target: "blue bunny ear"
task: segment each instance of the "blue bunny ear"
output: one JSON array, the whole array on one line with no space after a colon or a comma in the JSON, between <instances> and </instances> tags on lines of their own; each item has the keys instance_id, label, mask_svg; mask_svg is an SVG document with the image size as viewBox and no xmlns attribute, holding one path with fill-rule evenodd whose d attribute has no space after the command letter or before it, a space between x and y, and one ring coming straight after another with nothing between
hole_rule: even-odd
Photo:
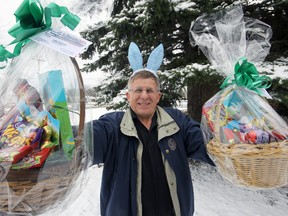
<instances>
[{"instance_id":1,"label":"blue bunny ear","mask_svg":"<svg viewBox=\"0 0 288 216\"><path fill-rule=\"evenodd\" d=\"M148 59L147 64L147 69L155 72L155 74L161 65L163 60L164 54L164 48L162 44L159 45L153 50Z\"/></svg>"},{"instance_id":2,"label":"blue bunny ear","mask_svg":"<svg viewBox=\"0 0 288 216\"><path fill-rule=\"evenodd\" d=\"M131 42L129 46L128 53L128 59L131 67L133 71L136 71L143 68L143 60L142 55L138 46L133 42Z\"/></svg>"}]
</instances>

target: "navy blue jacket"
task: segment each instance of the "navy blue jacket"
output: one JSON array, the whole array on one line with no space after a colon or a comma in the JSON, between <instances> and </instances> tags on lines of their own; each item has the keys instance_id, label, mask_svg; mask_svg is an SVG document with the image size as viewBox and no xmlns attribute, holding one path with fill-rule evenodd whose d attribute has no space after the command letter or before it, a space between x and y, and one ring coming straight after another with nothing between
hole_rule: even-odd
<instances>
[{"instance_id":1,"label":"navy blue jacket","mask_svg":"<svg viewBox=\"0 0 288 216\"><path fill-rule=\"evenodd\" d=\"M125 112L118 112L108 113L93 122L93 143L94 151L93 164L99 164L104 163L100 198L101 204L101 216L137 216L141 215L141 210L139 211L139 194L137 194L137 180L139 182L139 165L137 162L141 156L141 152L138 147L142 145L137 136L136 128L133 123L130 111ZM158 144L164 157L164 161L168 162L169 166L174 173L176 179L169 181L171 176L166 173L169 186L173 187L175 182L176 191L176 196L179 206L174 205L176 215L187 216L192 216L194 212L194 199L192 183L189 166L187 158L191 158L209 163L209 164L214 165L207 154L199 124L185 115L181 111L174 109L157 107L158 123ZM171 195L173 198L173 191Z\"/></svg>"}]
</instances>

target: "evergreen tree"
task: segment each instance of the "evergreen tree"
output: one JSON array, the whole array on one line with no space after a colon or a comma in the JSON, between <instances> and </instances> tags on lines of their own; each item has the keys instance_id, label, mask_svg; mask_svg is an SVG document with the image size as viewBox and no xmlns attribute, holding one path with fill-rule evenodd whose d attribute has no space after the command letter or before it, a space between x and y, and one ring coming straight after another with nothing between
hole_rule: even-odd
<instances>
[{"instance_id":1,"label":"evergreen tree","mask_svg":"<svg viewBox=\"0 0 288 216\"><path fill-rule=\"evenodd\" d=\"M245 14L247 16L258 19L268 24L272 27L273 32L273 36L271 40L271 47L270 52L265 61L273 61L281 57L288 57L288 30L287 26L288 18L288 1L284 0L263 0L263 1L251 4L244 8Z\"/></svg>"},{"instance_id":2,"label":"evergreen tree","mask_svg":"<svg viewBox=\"0 0 288 216\"><path fill-rule=\"evenodd\" d=\"M195 62L208 62L197 47L190 46L188 31L192 21L205 12L209 12L214 8L222 3L222 1L188 1L184 0L174 1L165 0L141 1L123 1L114 1L115 7L110 21L104 26L95 30L91 27L81 35L94 43L82 56L85 59L92 58L95 52L99 53L99 58L94 62L85 66L82 70L89 72L99 69L110 74L107 81L95 89L98 93L98 103L106 104L112 101L126 85L128 79L132 72L128 65L127 52L129 44L133 41L137 43L142 51L144 62L146 62L149 54L159 43L163 43L165 50L165 59L163 64L160 69L164 72L159 75L162 81L162 88L163 96L160 104L168 106L174 105L176 101L182 98L181 90L184 82L176 82L181 79L181 72L177 73L174 71L181 71L185 66ZM113 104L113 108L119 108L119 104L117 105ZM121 106L126 103L120 103Z\"/></svg>"},{"instance_id":3,"label":"evergreen tree","mask_svg":"<svg viewBox=\"0 0 288 216\"><path fill-rule=\"evenodd\" d=\"M245 8L246 16L252 17L260 20L268 24L272 27L273 33L271 40L271 48L269 54L265 60L270 64L275 65L287 65L288 51L288 30L287 26L288 18L288 1L278 0L263 0L263 1L256 3L250 5ZM274 109L281 115L287 117L288 115L287 83L287 79L275 78L272 82L272 86L267 91L272 95L273 99L268 100Z\"/></svg>"},{"instance_id":4,"label":"evergreen tree","mask_svg":"<svg viewBox=\"0 0 288 216\"><path fill-rule=\"evenodd\" d=\"M160 69L163 72L159 73L162 84L162 88L163 96L159 105L172 106L183 97L182 90L188 91L188 114L194 118L199 120L201 114L200 110L207 97L207 99L218 91L220 84L224 78L220 75L205 66L199 71L198 67L193 68L196 62L205 65L209 63L198 47L193 47L190 45L188 32L192 21L204 13L210 13L227 7L233 3L233 1L205 0L180 0L176 1L166 0L150 0L146 1L136 0L114 0L114 9L109 22L105 25L96 29L92 26L86 31L81 33L83 37L93 42L89 49L81 56L85 59L91 59L96 52L99 56L95 61L85 66L83 70L87 72L91 72L100 69L109 74L108 78L99 86L95 88L98 104L111 104L111 108L118 108L127 106L125 99L111 103L116 96L122 94L122 90L126 88L127 81L132 72L129 66L127 55L129 45L132 41L138 44L143 56L144 62L146 64L148 56L155 47L160 43L164 44L165 52L164 62ZM248 5L248 2L243 1L245 15L259 19L271 25L277 25L277 28L287 31L283 20L287 19L287 3L284 1L271 1L265 0L260 3ZM272 39L272 48L275 43L280 45L284 49L272 49L270 60L287 55L287 35L276 33ZM209 86L210 91L207 91L207 86Z\"/></svg>"}]
</instances>

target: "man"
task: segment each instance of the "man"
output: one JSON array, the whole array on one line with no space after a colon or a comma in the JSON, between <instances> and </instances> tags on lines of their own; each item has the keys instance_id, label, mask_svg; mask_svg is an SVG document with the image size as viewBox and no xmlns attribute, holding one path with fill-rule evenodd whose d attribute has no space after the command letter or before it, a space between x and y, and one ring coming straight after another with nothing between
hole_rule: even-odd
<instances>
[{"instance_id":1,"label":"man","mask_svg":"<svg viewBox=\"0 0 288 216\"><path fill-rule=\"evenodd\" d=\"M201 131L198 124L178 110L170 108L162 108L157 105L161 97L159 79L155 70L159 65L163 50L160 46L153 51L148 59L147 68L138 67L143 63L139 57L139 50L135 49L136 53L130 55L135 60L128 58L134 72L128 82L128 90L126 94L130 107L126 112L117 112L109 113L92 122L93 126L94 164L104 163L101 191L101 215L108 216L192 216L194 211L194 201L191 177L187 157L207 162L213 165L212 161L207 155ZM151 60L156 58L156 62Z\"/></svg>"}]
</instances>

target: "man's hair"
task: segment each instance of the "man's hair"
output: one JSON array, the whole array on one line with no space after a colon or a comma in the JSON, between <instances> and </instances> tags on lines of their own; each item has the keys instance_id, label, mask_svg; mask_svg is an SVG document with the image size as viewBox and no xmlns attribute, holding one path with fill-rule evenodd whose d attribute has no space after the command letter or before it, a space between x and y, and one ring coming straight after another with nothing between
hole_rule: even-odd
<instances>
[{"instance_id":1,"label":"man's hair","mask_svg":"<svg viewBox=\"0 0 288 216\"><path fill-rule=\"evenodd\" d=\"M131 87L131 85L135 80L140 78L143 79L153 78L156 83L157 87L157 90L161 91L160 90L160 85L159 78L154 75L154 74L147 70L144 69L134 74L129 78L128 83L128 89L132 88Z\"/></svg>"}]
</instances>

